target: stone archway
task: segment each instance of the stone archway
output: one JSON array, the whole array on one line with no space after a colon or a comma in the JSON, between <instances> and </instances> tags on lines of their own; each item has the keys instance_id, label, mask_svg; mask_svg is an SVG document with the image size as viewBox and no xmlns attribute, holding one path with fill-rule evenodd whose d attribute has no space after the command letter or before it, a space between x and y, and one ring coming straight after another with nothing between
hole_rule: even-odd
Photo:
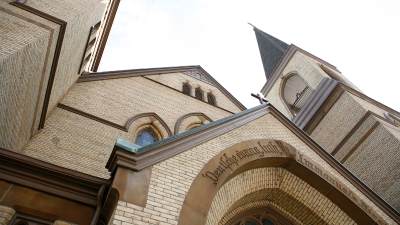
<instances>
[{"instance_id":1,"label":"stone archway","mask_svg":"<svg viewBox=\"0 0 400 225\"><path fill-rule=\"evenodd\" d=\"M183 132L188 130L194 125L198 125L198 126L206 124L213 121L208 116L203 113L199 112L193 112L195 113L191 113L181 116L176 122L174 128L174 134L179 134L177 133Z\"/></svg>"},{"instance_id":2,"label":"stone archway","mask_svg":"<svg viewBox=\"0 0 400 225\"><path fill-rule=\"evenodd\" d=\"M376 224L376 222L359 207L349 195L354 197L347 187L335 186L331 183L339 184L321 165L313 164L313 160L308 159L307 156L301 155L291 146L281 141L271 140L252 140L237 144L223 151L208 162L201 171L192 184L185 198L178 224L204 225L225 224L239 214L231 214L235 212L240 212L243 206L256 202L263 202L273 206L295 224Z\"/></svg>"}]
</instances>

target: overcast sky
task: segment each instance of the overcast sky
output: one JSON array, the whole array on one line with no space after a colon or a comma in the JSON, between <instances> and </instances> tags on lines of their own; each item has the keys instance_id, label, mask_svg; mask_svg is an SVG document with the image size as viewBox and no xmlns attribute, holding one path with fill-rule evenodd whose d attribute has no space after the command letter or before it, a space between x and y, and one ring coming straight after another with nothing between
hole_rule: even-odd
<instances>
[{"instance_id":1,"label":"overcast sky","mask_svg":"<svg viewBox=\"0 0 400 225\"><path fill-rule=\"evenodd\" d=\"M244 1L228 0L122 0L98 71L191 65L200 65L249 108L259 103L249 94L259 92L265 81L265 77L254 33L248 22L289 44L292 43L333 64L351 81L369 96L395 109L400 111L400 73L398 67L400 63L399 57L400 49L400 0L337 0L333 1L307 0L248 0Z\"/></svg>"}]
</instances>

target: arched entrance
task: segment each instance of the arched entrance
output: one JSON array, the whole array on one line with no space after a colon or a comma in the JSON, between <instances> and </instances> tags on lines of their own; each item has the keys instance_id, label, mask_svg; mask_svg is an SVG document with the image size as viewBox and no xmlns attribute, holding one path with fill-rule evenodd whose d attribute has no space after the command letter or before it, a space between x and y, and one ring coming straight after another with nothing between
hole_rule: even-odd
<instances>
[{"instance_id":1,"label":"arched entrance","mask_svg":"<svg viewBox=\"0 0 400 225\"><path fill-rule=\"evenodd\" d=\"M179 224L184 225L188 224L195 225L235 225L294 224L375 224L377 223L368 215L350 198L343 193L352 195L347 187L338 188L331 184L339 181L320 165L306 155L301 155L291 146L281 141L273 140L252 140L239 143L223 151L208 162L201 171L192 184L186 196L180 215Z\"/></svg>"}]
</instances>

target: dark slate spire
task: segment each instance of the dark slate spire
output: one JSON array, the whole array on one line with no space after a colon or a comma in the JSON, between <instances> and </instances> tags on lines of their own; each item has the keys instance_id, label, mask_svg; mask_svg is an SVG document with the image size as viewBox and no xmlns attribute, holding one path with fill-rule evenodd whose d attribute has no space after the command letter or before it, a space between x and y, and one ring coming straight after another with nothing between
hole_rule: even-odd
<instances>
[{"instance_id":1,"label":"dark slate spire","mask_svg":"<svg viewBox=\"0 0 400 225\"><path fill-rule=\"evenodd\" d=\"M289 45L282 41L260 30L252 25L254 29L259 48L260 53L262 60L265 74L268 81L272 75L274 69L280 62L286 51L289 47Z\"/></svg>"}]
</instances>

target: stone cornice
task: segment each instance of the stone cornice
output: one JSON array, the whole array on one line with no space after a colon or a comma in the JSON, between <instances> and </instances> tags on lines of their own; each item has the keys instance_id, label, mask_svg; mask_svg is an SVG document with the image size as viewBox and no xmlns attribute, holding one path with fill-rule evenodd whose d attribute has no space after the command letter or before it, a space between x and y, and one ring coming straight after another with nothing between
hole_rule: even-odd
<instances>
[{"instance_id":1,"label":"stone cornice","mask_svg":"<svg viewBox=\"0 0 400 225\"><path fill-rule=\"evenodd\" d=\"M115 79L132 77L165 74L172 73L185 72L195 70L199 70L209 79L213 82L215 87L217 88L229 99L241 110L245 110L247 108L243 104L238 101L235 97L220 84L206 71L202 67L198 65L192 66L167 67L154 68L125 70L113 71L109 71L90 73L85 73L78 79L77 83L84 82L88 82L93 81Z\"/></svg>"},{"instance_id":2,"label":"stone cornice","mask_svg":"<svg viewBox=\"0 0 400 225\"><path fill-rule=\"evenodd\" d=\"M93 206L97 206L103 194L105 188L111 183L107 180L91 176L80 172L67 169L24 155L22 155L12 151L0 148L0 179L14 184L18 184L24 186L67 199L72 200Z\"/></svg>"},{"instance_id":3,"label":"stone cornice","mask_svg":"<svg viewBox=\"0 0 400 225\"><path fill-rule=\"evenodd\" d=\"M191 148L232 130L260 117L266 114L268 110L265 104L243 112L221 120L221 122L217 121L214 122L171 137L163 140L156 144L143 148L138 151L128 151L121 146L116 145L107 163L106 167L110 172L114 172L117 166L125 167L133 170L138 171L174 156Z\"/></svg>"},{"instance_id":4,"label":"stone cornice","mask_svg":"<svg viewBox=\"0 0 400 225\"><path fill-rule=\"evenodd\" d=\"M361 92L343 83L339 83L339 86L343 88L344 90L349 92L354 95L376 106L379 108L383 109L388 112L392 113L398 117L400 117L400 112L397 111L377 101Z\"/></svg>"},{"instance_id":5,"label":"stone cornice","mask_svg":"<svg viewBox=\"0 0 400 225\"><path fill-rule=\"evenodd\" d=\"M65 105L66 104L58 103L57 107L76 114L101 123L106 125L123 131L128 132L129 128L134 121L141 118L148 117L152 117L154 118L161 123L161 124L165 129L168 134L168 136L172 136L172 132L164 120L162 120L160 116L159 116L155 113L151 112L138 114L128 119L125 123L125 125L120 125L111 121L101 118L89 113L83 111L76 108Z\"/></svg>"}]
</instances>

